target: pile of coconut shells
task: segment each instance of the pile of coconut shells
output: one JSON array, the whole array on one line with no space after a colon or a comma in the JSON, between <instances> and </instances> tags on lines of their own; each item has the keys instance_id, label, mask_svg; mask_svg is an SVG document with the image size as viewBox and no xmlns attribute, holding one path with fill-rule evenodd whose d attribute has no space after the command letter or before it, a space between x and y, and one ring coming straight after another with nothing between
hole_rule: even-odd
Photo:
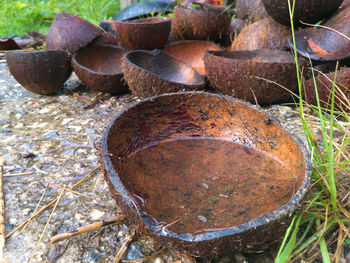
<instances>
[{"instance_id":1,"label":"pile of coconut shells","mask_svg":"<svg viewBox=\"0 0 350 263\"><path fill-rule=\"evenodd\" d=\"M10 73L27 89L38 94L51 94L57 91L69 77L73 68L75 73L84 84L94 90L115 95L130 91L135 95L142 98L170 92L208 89L256 104L263 105L293 101L293 95L299 95L295 57L293 53L294 45L298 53L298 64L304 81L302 97L312 104L317 103L314 83L310 73L310 65L315 68L318 93L325 106L330 97L333 79L336 75L336 107L348 110L350 71L346 66L350 55L350 8L345 0L328 0L321 3L317 0L296 0L293 21L297 29L294 42L291 34L288 1L282 0L237 0L234 6L217 6L209 4L193 2L187 5L178 6L169 16L143 18L126 16L121 19L105 21L103 29L79 17L65 13L57 14L46 37L46 51L14 51L5 53ZM334 72L336 65L340 65L336 74ZM309 27L316 23L320 26Z\"/></svg>"}]
</instances>

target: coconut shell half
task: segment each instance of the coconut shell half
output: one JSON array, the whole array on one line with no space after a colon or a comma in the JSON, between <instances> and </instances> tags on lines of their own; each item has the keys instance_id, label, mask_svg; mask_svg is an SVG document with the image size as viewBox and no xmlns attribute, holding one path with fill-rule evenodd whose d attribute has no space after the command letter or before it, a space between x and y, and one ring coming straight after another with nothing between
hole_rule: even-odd
<instances>
[{"instance_id":1,"label":"coconut shell half","mask_svg":"<svg viewBox=\"0 0 350 263\"><path fill-rule=\"evenodd\" d=\"M212 42L207 41L193 40L188 40L186 41L182 41L178 42L166 47L163 52L173 57L186 63L191 66L199 73L203 76L206 75L203 58L207 50L215 50L220 52L221 48Z\"/></svg>"},{"instance_id":2,"label":"coconut shell half","mask_svg":"<svg viewBox=\"0 0 350 263\"><path fill-rule=\"evenodd\" d=\"M234 40L230 48L230 51L249 50L263 49L280 50L286 50L288 47L288 38L291 34L291 29L278 23L270 17L269 18L265 18L243 28L239 35Z\"/></svg>"},{"instance_id":3,"label":"coconut shell half","mask_svg":"<svg viewBox=\"0 0 350 263\"><path fill-rule=\"evenodd\" d=\"M218 42L226 31L229 25L231 20L230 16L212 11L206 11L199 9L178 7L175 12L174 28L179 36L183 39L190 40L212 40L210 41Z\"/></svg>"},{"instance_id":4,"label":"coconut shell half","mask_svg":"<svg viewBox=\"0 0 350 263\"><path fill-rule=\"evenodd\" d=\"M38 51L30 52L26 51L6 52L5 55L10 72L19 83L26 89L34 93L45 95L51 94L57 91L69 77L72 71L70 63L70 56L66 52L56 50L52 51Z\"/></svg>"},{"instance_id":5,"label":"coconut shell half","mask_svg":"<svg viewBox=\"0 0 350 263\"><path fill-rule=\"evenodd\" d=\"M291 101L292 97L291 92L297 92L298 88L295 60L290 52L275 50L254 50L252 51L237 51L233 52L217 51L207 51L204 58L206 72L209 80L212 85L225 94L253 103L264 104L268 104ZM305 60L300 60L300 66L305 64Z\"/></svg>"},{"instance_id":6,"label":"coconut shell half","mask_svg":"<svg viewBox=\"0 0 350 263\"><path fill-rule=\"evenodd\" d=\"M143 225L142 231L154 238L160 246L170 247L186 254L194 255L199 257L233 255L239 252L257 252L281 241L293 217L293 213L302 200L307 191L311 176L311 165L309 155L300 140L289 134L272 115L250 104L230 97L202 92L179 92L156 96L138 102L120 112L111 122L104 133L101 145L101 158L104 169L104 176L114 198L131 223Z\"/></svg>"},{"instance_id":7,"label":"coconut shell half","mask_svg":"<svg viewBox=\"0 0 350 263\"><path fill-rule=\"evenodd\" d=\"M301 22L310 23L316 23L321 20L325 18L339 7L344 0L322 0L324 1L316 0L295 0L295 6L293 16L293 20L295 24L301 24ZM290 15L288 3L288 0L262 0L263 3L268 14L280 23L290 27ZM292 5L294 1L290 1Z\"/></svg>"},{"instance_id":8,"label":"coconut shell half","mask_svg":"<svg viewBox=\"0 0 350 263\"><path fill-rule=\"evenodd\" d=\"M123 74L121 65L123 56L126 52L125 48L109 45L102 45L87 48L77 51L72 57L72 62L74 71L81 81L90 88L97 91L113 94L117 94L127 92L128 88L122 80Z\"/></svg>"},{"instance_id":9,"label":"coconut shell half","mask_svg":"<svg viewBox=\"0 0 350 263\"><path fill-rule=\"evenodd\" d=\"M77 16L65 13L56 14L55 18L50 28L46 38L46 46L48 50L61 50L72 54L81 48L86 46L96 38L102 34L101 30L86 20Z\"/></svg>"},{"instance_id":10,"label":"coconut shell half","mask_svg":"<svg viewBox=\"0 0 350 263\"><path fill-rule=\"evenodd\" d=\"M124 73L124 77L132 93L142 98L148 97L162 93L173 92L184 90L199 90L204 88L205 82L198 72L196 71L190 66L185 63L174 58L162 52L150 52L138 50L136 51L131 51L126 54L122 65Z\"/></svg>"},{"instance_id":11,"label":"coconut shell half","mask_svg":"<svg viewBox=\"0 0 350 263\"><path fill-rule=\"evenodd\" d=\"M162 49L165 45L167 43L171 27L171 19L155 18L145 18L147 19L142 19L127 21L116 21L115 24L122 46L130 50L140 49L149 50L158 49Z\"/></svg>"},{"instance_id":12,"label":"coconut shell half","mask_svg":"<svg viewBox=\"0 0 350 263\"><path fill-rule=\"evenodd\" d=\"M323 27L309 28L296 32L295 37L296 49L298 53L307 58L310 58L317 61L329 61L344 60L350 57L350 39L349 41L350 33L350 8L347 8L322 25ZM295 48L291 37L289 40L291 48Z\"/></svg>"}]
</instances>

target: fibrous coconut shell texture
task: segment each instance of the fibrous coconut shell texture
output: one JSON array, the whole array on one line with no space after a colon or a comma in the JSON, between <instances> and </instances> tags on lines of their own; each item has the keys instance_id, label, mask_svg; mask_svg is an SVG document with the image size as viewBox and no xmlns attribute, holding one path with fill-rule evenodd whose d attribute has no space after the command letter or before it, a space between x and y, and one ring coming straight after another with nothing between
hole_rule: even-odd
<instances>
[{"instance_id":1,"label":"fibrous coconut shell texture","mask_svg":"<svg viewBox=\"0 0 350 263\"><path fill-rule=\"evenodd\" d=\"M56 50L52 51L38 51L30 52L26 51L6 52L5 55L10 72L14 77L23 87L32 92L43 95L51 94L57 91L69 77L72 71L70 63L70 56L66 52Z\"/></svg>"},{"instance_id":2,"label":"fibrous coconut shell texture","mask_svg":"<svg viewBox=\"0 0 350 263\"><path fill-rule=\"evenodd\" d=\"M64 13L57 13L55 18L50 28L46 38L46 46L48 50L59 50L67 52L72 54L81 48L84 47L94 40L94 39L102 34L101 30L86 20L82 18L70 14Z\"/></svg>"},{"instance_id":3,"label":"fibrous coconut shell texture","mask_svg":"<svg viewBox=\"0 0 350 263\"><path fill-rule=\"evenodd\" d=\"M183 90L200 90L204 88L205 82L198 72L196 71L190 66L162 52L149 52L140 50L138 51L130 51L125 55L122 66L123 67L124 77L132 93L142 98L148 97L163 93L180 91Z\"/></svg>"},{"instance_id":4,"label":"fibrous coconut shell texture","mask_svg":"<svg viewBox=\"0 0 350 263\"><path fill-rule=\"evenodd\" d=\"M217 89L225 94L244 100L262 105L275 103L292 101L292 92L297 92L298 88L295 60L293 55L289 52L274 50L254 50L252 51L237 51L233 52L217 51L207 51L204 59L206 72L210 83ZM301 59L298 66L302 67L307 62Z\"/></svg>"},{"instance_id":5,"label":"fibrous coconut shell texture","mask_svg":"<svg viewBox=\"0 0 350 263\"><path fill-rule=\"evenodd\" d=\"M291 34L291 30L287 27L280 24L271 18L265 18L243 28L241 32L233 42L230 48L230 51L249 50L263 49L280 50L286 50L288 47L288 38Z\"/></svg>"}]
</instances>

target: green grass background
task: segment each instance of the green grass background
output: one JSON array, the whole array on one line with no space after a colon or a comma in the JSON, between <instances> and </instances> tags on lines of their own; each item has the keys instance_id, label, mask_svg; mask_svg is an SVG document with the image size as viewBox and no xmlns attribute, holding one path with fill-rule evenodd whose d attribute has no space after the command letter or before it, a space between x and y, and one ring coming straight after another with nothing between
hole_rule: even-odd
<instances>
[{"instance_id":1,"label":"green grass background","mask_svg":"<svg viewBox=\"0 0 350 263\"><path fill-rule=\"evenodd\" d=\"M6 37L24 34L29 31L38 31L42 33L47 33L56 13L65 12L80 16L86 19L94 24L98 25L100 21L113 17L120 10L120 0L78 0L74 1L70 0L20 0L16 1L6 0L0 0L0 37Z\"/></svg>"}]
</instances>

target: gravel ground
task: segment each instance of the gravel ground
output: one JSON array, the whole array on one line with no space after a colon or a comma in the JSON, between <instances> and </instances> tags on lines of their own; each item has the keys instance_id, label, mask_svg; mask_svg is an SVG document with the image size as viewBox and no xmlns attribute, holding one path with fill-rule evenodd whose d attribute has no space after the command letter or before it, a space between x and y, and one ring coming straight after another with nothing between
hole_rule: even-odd
<instances>
[{"instance_id":1,"label":"gravel ground","mask_svg":"<svg viewBox=\"0 0 350 263\"><path fill-rule=\"evenodd\" d=\"M93 92L84 87L74 75L65 83L65 89L52 96L41 96L28 92L16 82L8 71L4 57L0 55L0 153L5 159L4 174L32 173L28 175L4 178L4 192L6 201L6 232L8 233L33 214L43 194L41 206L48 203L60 194L60 190L46 185L53 184L70 187L81 178L99 165L99 159L96 147L107 124L123 107L138 100L130 94L114 97ZM58 204L32 262L112 262L130 226L126 225L116 225L71 238L54 245L49 244L49 238L55 234L65 232L81 226L117 215L117 211L107 205L78 196L68 192ZM8 239L5 254L5 262L26 262L30 259L51 212L52 207L36 219L31 221L24 230L17 232ZM110 203L114 204L100 170L99 170L75 190ZM147 236L138 235L126 254L126 259L133 260L154 254L159 248ZM273 106L268 109L284 123L289 123L288 128L301 135L302 131L295 113L291 112L292 108L284 106ZM259 255L236 255L231 258L219 258L212 261L203 258L199 262L273 262L269 251ZM169 249L166 249L147 262L189 262L186 258ZM83 100L71 92L72 90L93 103L89 105Z\"/></svg>"}]
</instances>

